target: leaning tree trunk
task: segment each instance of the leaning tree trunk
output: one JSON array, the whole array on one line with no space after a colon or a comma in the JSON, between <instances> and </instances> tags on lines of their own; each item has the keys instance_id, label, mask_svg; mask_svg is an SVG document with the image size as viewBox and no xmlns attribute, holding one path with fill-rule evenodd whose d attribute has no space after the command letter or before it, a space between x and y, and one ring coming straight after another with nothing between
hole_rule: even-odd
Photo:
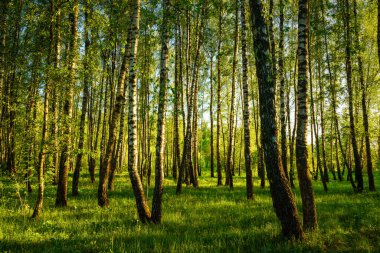
<instances>
[{"instance_id":1,"label":"leaning tree trunk","mask_svg":"<svg viewBox=\"0 0 380 253\"><path fill-rule=\"evenodd\" d=\"M355 178L357 183L356 192L363 192L363 180L361 160L358 150L355 129L355 122L353 108L353 97L352 80L351 45L350 10L350 5L348 0L345 0L344 9L345 36L346 43L345 52L346 63L347 87L349 97L349 111L350 133L351 143L353 151L354 156L355 170Z\"/></svg>"},{"instance_id":2,"label":"leaning tree trunk","mask_svg":"<svg viewBox=\"0 0 380 253\"><path fill-rule=\"evenodd\" d=\"M170 4L170 0L163 0L163 9L162 32L161 50L160 69L161 67L160 73L159 96L157 127L156 152L155 171L155 186L153 199L152 212L152 221L155 223L160 223L162 214L162 201L163 187L164 175L163 162L164 158L165 136L165 123L166 101L167 80L168 76L168 54L169 34L168 21L170 13L169 10Z\"/></svg>"},{"instance_id":3,"label":"leaning tree trunk","mask_svg":"<svg viewBox=\"0 0 380 253\"><path fill-rule=\"evenodd\" d=\"M58 187L57 189L56 206L67 206L67 195L68 173L69 168L70 164L70 158L69 153L71 153L72 147L72 129L71 125L73 116L73 97L75 81L76 66L76 62L78 47L77 38L78 40L78 25L79 5L78 0L74 0L74 5L72 9L72 13L70 13L71 27L70 49L68 57L69 64L68 65L68 71L69 75L66 90L64 105L64 114L65 122L63 127L64 135L62 147L61 151L61 155L59 169Z\"/></svg>"},{"instance_id":4,"label":"leaning tree trunk","mask_svg":"<svg viewBox=\"0 0 380 253\"><path fill-rule=\"evenodd\" d=\"M242 63L242 75L243 97L243 109L244 131L244 155L245 159L246 179L246 183L247 199L253 199L253 187L252 174L251 162L250 139L249 114L249 96L247 70L248 61L246 53L246 47L247 49L246 40L246 30L245 7L245 0L241 0L240 6L241 8L241 41ZM239 173L240 171L240 165L239 167Z\"/></svg>"},{"instance_id":5,"label":"leaning tree trunk","mask_svg":"<svg viewBox=\"0 0 380 253\"><path fill-rule=\"evenodd\" d=\"M124 98L124 91L125 87L124 82L126 74L127 62L128 57L126 56L128 53L127 46L128 48L128 40L127 44L118 80L118 91L115 106L112 115L110 111L109 132L109 136L107 144L103 158L101 159L99 175L98 198L98 205L102 207L109 205L107 190L107 186L109 179L109 175L111 170L112 160L116 144L116 128L117 124L120 120L121 109ZM105 127L105 124L102 126Z\"/></svg>"},{"instance_id":6,"label":"leaning tree trunk","mask_svg":"<svg viewBox=\"0 0 380 253\"><path fill-rule=\"evenodd\" d=\"M128 108L128 170L133 190L135 196L136 204L140 221L143 223L150 221L151 215L149 208L146 201L143 188L138 171L138 165L137 134L137 90L135 66L138 43L138 39L140 15L140 0L134 0L133 3L131 26L129 31L132 35L133 39L131 40L131 44L129 56L129 94L128 101L129 99Z\"/></svg>"},{"instance_id":7,"label":"leaning tree trunk","mask_svg":"<svg viewBox=\"0 0 380 253\"><path fill-rule=\"evenodd\" d=\"M308 5L308 0L299 0L298 29L298 80L297 119L296 153L296 162L299 182L301 194L303 210L303 223L304 229L309 230L315 229L317 226L317 217L315 205L314 192L312 186L309 169L308 159L307 140L308 108L308 96L307 92L308 76L308 39L309 33L308 20L309 16Z\"/></svg>"},{"instance_id":8,"label":"leaning tree trunk","mask_svg":"<svg viewBox=\"0 0 380 253\"><path fill-rule=\"evenodd\" d=\"M273 205L282 225L282 232L287 237L303 238L304 234L298 218L298 213L294 198L282 167L277 140L277 130L275 100L275 87L269 42L269 38L265 21L263 14L264 10L261 0L250 0L250 4L252 29L254 40L254 46L256 65L256 69L259 85L260 112L262 137L268 178L270 183Z\"/></svg>"}]
</instances>

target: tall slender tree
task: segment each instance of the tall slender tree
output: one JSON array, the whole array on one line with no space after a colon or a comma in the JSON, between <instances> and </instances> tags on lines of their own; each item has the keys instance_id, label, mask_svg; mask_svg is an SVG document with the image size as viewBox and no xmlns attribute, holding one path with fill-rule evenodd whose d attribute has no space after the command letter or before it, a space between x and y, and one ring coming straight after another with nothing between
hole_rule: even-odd
<instances>
[{"instance_id":1,"label":"tall slender tree","mask_svg":"<svg viewBox=\"0 0 380 253\"><path fill-rule=\"evenodd\" d=\"M218 29L218 33L219 39L218 37L217 59L217 123L216 144L216 149L217 169L217 186L222 185L222 167L221 163L220 144L221 122L221 68L221 55L222 33L222 2L220 2L219 18Z\"/></svg>"},{"instance_id":2,"label":"tall slender tree","mask_svg":"<svg viewBox=\"0 0 380 253\"><path fill-rule=\"evenodd\" d=\"M350 132L350 136L352 148L354 156L355 170L355 178L357 182L356 192L363 192L363 180L361 159L359 153L356 136L356 132L355 125L353 98L352 77L352 70L351 49L352 45L351 44L352 39L351 35L350 16L351 16L350 12L350 5L348 0L344 0L343 8L344 10L343 17L345 28L345 44L346 76L349 104L349 112Z\"/></svg>"},{"instance_id":3,"label":"tall slender tree","mask_svg":"<svg viewBox=\"0 0 380 253\"><path fill-rule=\"evenodd\" d=\"M47 73L47 78L45 87L44 102L44 108L42 128L42 135L40 147L38 167L38 192L36 204L32 216L33 218L37 218L40 214L42 210L43 205L44 189L44 170L46 158L46 151L48 135L49 108L49 102L51 90L51 75L49 72L51 68L53 55L54 43L54 22L55 2L51 0L50 5L50 16L49 39L49 47L47 63L48 64Z\"/></svg>"},{"instance_id":4,"label":"tall slender tree","mask_svg":"<svg viewBox=\"0 0 380 253\"><path fill-rule=\"evenodd\" d=\"M89 75L89 49L90 45L89 24L89 4L88 0L86 0L85 5L85 20L84 29L85 41L85 45L84 68L85 73L84 74L83 87L82 110L80 120L79 130L78 153L76 159L75 167L73 176L72 193L73 196L77 196L79 194L78 189L79 183L80 169L81 171L82 160L84 148L85 125L89 96L89 82L90 84Z\"/></svg>"},{"instance_id":5,"label":"tall slender tree","mask_svg":"<svg viewBox=\"0 0 380 253\"><path fill-rule=\"evenodd\" d=\"M234 144L235 128L234 124L235 110L235 88L236 84L235 77L237 61L238 39L239 30L238 21L239 5L239 1L236 1L235 24L235 29L233 54L232 77L231 94L230 109L229 132L228 149L227 153L226 178L226 184L228 184L230 188L233 188L233 162Z\"/></svg>"},{"instance_id":6,"label":"tall slender tree","mask_svg":"<svg viewBox=\"0 0 380 253\"><path fill-rule=\"evenodd\" d=\"M368 116L367 107L367 87L364 80L363 65L362 52L360 41L359 29L359 25L357 15L357 2L358 1L354 0L353 9L354 7L354 14L355 26L354 26L356 50L357 54L358 67L359 75L360 88L362 93L361 101L363 116L363 122L365 138L366 156L366 161L368 178L369 188L370 191L375 191L375 186L374 179L372 162L371 147L370 140Z\"/></svg>"},{"instance_id":7,"label":"tall slender tree","mask_svg":"<svg viewBox=\"0 0 380 253\"><path fill-rule=\"evenodd\" d=\"M246 28L245 5L245 0L240 0L241 20L241 41L242 63L242 77L243 99L243 108L244 130L244 153L245 161L246 179L246 183L247 199L253 199L253 187L252 174L251 161L250 138L250 129L249 125L250 121L249 110L249 101L248 78L247 74L248 70L248 63L246 51L247 46L246 43Z\"/></svg>"},{"instance_id":8,"label":"tall slender tree","mask_svg":"<svg viewBox=\"0 0 380 253\"><path fill-rule=\"evenodd\" d=\"M281 155L282 163L286 177L289 179L289 175L287 167L287 147L286 124L286 113L285 88L284 65L284 60L283 56L284 52L284 1L280 0L279 4L280 10L280 24L279 28L280 32L279 41L279 64L278 68L280 83L280 115L281 137Z\"/></svg>"},{"instance_id":9,"label":"tall slender tree","mask_svg":"<svg viewBox=\"0 0 380 253\"><path fill-rule=\"evenodd\" d=\"M308 0L299 0L298 29L298 51L297 55L298 59L298 79L297 120L296 152L296 160L298 176L302 200L303 212L303 225L306 230L317 228L317 217L315 205L314 194L311 181L309 169L307 143L306 139L307 137L308 111L308 93L307 89L308 85L308 47L309 25L308 21L309 15Z\"/></svg>"},{"instance_id":10,"label":"tall slender tree","mask_svg":"<svg viewBox=\"0 0 380 253\"><path fill-rule=\"evenodd\" d=\"M164 158L165 136L165 123L166 101L166 96L168 73L168 62L169 26L169 21L170 13L169 9L170 5L170 0L163 0L163 15L161 37L161 48L160 71L159 98L158 111L157 128L156 151L155 174L155 186L153 199L152 214L152 221L155 223L160 223L162 214L162 201L163 187L164 175L163 162Z\"/></svg>"},{"instance_id":11,"label":"tall slender tree","mask_svg":"<svg viewBox=\"0 0 380 253\"><path fill-rule=\"evenodd\" d=\"M128 108L128 170L136 202L139 217L141 222L144 223L148 222L151 218L151 214L147 203L137 166L138 165L137 134L137 96L136 73L135 68L138 39L140 16L140 0L132 0L132 13L131 26L129 31L132 35L131 45L129 55L129 78L128 85L129 83L128 101L129 99Z\"/></svg>"}]
</instances>

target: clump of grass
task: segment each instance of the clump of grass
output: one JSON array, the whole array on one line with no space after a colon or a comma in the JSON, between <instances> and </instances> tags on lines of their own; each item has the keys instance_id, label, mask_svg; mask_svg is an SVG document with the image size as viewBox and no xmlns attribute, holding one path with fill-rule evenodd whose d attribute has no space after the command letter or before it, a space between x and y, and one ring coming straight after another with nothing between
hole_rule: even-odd
<instances>
[{"instance_id":1,"label":"clump of grass","mask_svg":"<svg viewBox=\"0 0 380 253\"><path fill-rule=\"evenodd\" d=\"M127 174L117 175L115 191L109 193L111 207L103 209L98 207L96 195L97 185L89 182L88 175L83 174L80 184L80 195L76 198L69 197L69 205L66 209L54 207L56 187L47 183L43 213L39 220L28 219L32 212L32 208L20 208L19 200L12 179L2 177L0 204L0 251L17 252L250 252L254 251L265 252L352 252L356 251L367 252L380 250L380 193L365 192L361 194L354 194L348 182L330 182L329 192L325 193L320 182L314 182L319 226L319 230L307 234L307 241L289 241L282 237L280 225L273 211L269 188L259 189L258 180L255 181L255 198L252 202L245 199L245 177L234 177L235 190L230 190L226 187L216 187L216 180L206 176L199 179L200 188L184 187L182 196L175 196L175 181L170 178L165 179L162 225L143 225L138 220L133 193L129 184L126 180ZM35 206L36 192L27 195L19 191L25 207ZM302 216L299 190L295 189L298 207ZM149 187L149 192L153 193L153 188ZM379 179L380 173L374 176Z\"/></svg>"}]
</instances>

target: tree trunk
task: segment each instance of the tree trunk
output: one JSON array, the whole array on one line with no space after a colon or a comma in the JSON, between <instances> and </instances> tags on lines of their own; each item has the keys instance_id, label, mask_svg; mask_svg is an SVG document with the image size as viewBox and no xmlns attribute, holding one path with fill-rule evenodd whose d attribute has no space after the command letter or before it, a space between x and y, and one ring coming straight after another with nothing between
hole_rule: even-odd
<instances>
[{"instance_id":1,"label":"tree trunk","mask_svg":"<svg viewBox=\"0 0 380 253\"><path fill-rule=\"evenodd\" d=\"M298 52L297 56L298 60L298 80L297 119L296 155L296 160L299 183L301 193L303 210L303 227L307 230L314 230L317 226L317 217L315 205L314 194L310 177L308 159L307 140L308 108L308 96L307 92L308 74L308 46L309 26L308 21L309 17L308 0L299 0L298 29Z\"/></svg>"},{"instance_id":2,"label":"tree trunk","mask_svg":"<svg viewBox=\"0 0 380 253\"><path fill-rule=\"evenodd\" d=\"M90 40L89 36L88 25L89 5L88 0L86 0L85 7L85 21L84 28L85 44L84 69L85 73L84 74L83 87L82 110L80 121L79 132L78 153L76 159L75 169L73 176L72 195L76 197L79 193L78 190L80 171L81 170L82 158L84 150L84 144L85 124L89 95L89 85L90 81L89 70L89 54Z\"/></svg>"},{"instance_id":3,"label":"tree trunk","mask_svg":"<svg viewBox=\"0 0 380 253\"><path fill-rule=\"evenodd\" d=\"M246 29L245 6L245 0L241 0L240 6L241 8L241 41L242 63L242 75L243 97L243 109L244 131L244 156L245 160L246 180L246 185L247 199L249 200L253 199L253 188L252 171L251 162L250 139L249 114L249 101L248 78L247 74L248 70L247 65L248 65L248 61L246 53L246 47L247 49L246 40ZM240 165L239 166L239 176L240 174ZM238 162L240 163L240 158Z\"/></svg>"},{"instance_id":4,"label":"tree trunk","mask_svg":"<svg viewBox=\"0 0 380 253\"><path fill-rule=\"evenodd\" d=\"M279 67L280 89L280 111L281 143L281 156L283 168L287 179L289 180L289 175L287 167L287 144L286 127L286 123L285 100L285 88L284 65L284 61L283 57L284 51L284 4L283 0L280 0L280 23L279 54Z\"/></svg>"},{"instance_id":5,"label":"tree trunk","mask_svg":"<svg viewBox=\"0 0 380 253\"><path fill-rule=\"evenodd\" d=\"M366 85L364 81L363 67L363 63L361 53L361 49L359 33L359 26L357 18L357 2L358 1L354 0L354 10L355 30L354 28L355 34L355 38L357 50L357 56L359 76L360 86L362 93L362 97L361 101L363 114L363 122L365 138L366 156L367 168L369 188L370 191L375 191L375 188L373 172L372 159L369 134L369 128L367 108L366 101L367 103L366 92L367 94L367 89Z\"/></svg>"},{"instance_id":6,"label":"tree trunk","mask_svg":"<svg viewBox=\"0 0 380 253\"><path fill-rule=\"evenodd\" d=\"M298 212L296 207L294 198L282 167L277 140L277 134L276 111L274 102L275 100L275 84L273 74L273 69L270 51L269 38L265 21L263 15L263 3L259 0L250 0L251 18L254 41L254 47L256 63L256 70L259 86L260 111L261 121L262 137L267 171L267 175L269 180L273 203L276 213L282 225L282 233L287 237L303 238L304 234L298 218Z\"/></svg>"},{"instance_id":7,"label":"tree trunk","mask_svg":"<svg viewBox=\"0 0 380 253\"><path fill-rule=\"evenodd\" d=\"M321 135L322 162L323 170L323 174L321 174L322 180L326 181L324 182L329 182L328 170L327 165L326 157L325 132L324 110L325 109L324 102L325 101L324 94L324 85L322 82L321 68L321 64L322 63L318 62L318 76L320 92L320 97L319 95L320 101L320 115Z\"/></svg>"},{"instance_id":8,"label":"tree trunk","mask_svg":"<svg viewBox=\"0 0 380 253\"><path fill-rule=\"evenodd\" d=\"M356 192L363 192L363 179L361 161L359 154L358 149L355 130L355 122L353 108L353 100L352 77L351 54L351 43L350 12L350 8L349 1L345 0L344 11L345 34L346 45L345 49L346 57L346 67L347 83L347 87L349 98L349 108L350 130L350 134L352 149L353 149L355 168L355 178L357 183Z\"/></svg>"},{"instance_id":9,"label":"tree trunk","mask_svg":"<svg viewBox=\"0 0 380 253\"><path fill-rule=\"evenodd\" d=\"M210 58L210 172L212 179L214 176L214 132L213 107L214 92L213 83L213 53Z\"/></svg>"},{"instance_id":10,"label":"tree trunk","mask_svg":"<svg viewBox=\"0 0 380 253\"><path fill-rule=\"evenodd\" d=\"M137 164L138 166L137 141L137 94L136 75L135 68L138 40L139 29L140 13L140 0L134 0L133 3L131 26L129 32L132 36L129 55L129 87L128 120L128 170L136 202L139 218L142 223L148 222L151 218L151 214L148 206L146 200L143 188L138 171Z\"/></svg>"},{"instance_id":11,"label":"tree trunk","mask_svg":"<svg viewBox=\"0 0 380 253\"><path fill-rule=\"evenodd\" d=\"M180 38L181 34L179 17L177 17L177 25L175 41L175 76L174 99L173 122L174 131L173 144L173 158L172 175L174 179L177 179L177 172L180 165L180 157L179 126L179 114L180 92L180 87L182 90L182 84L179 77L180 75L179 71L183 71L179 69L180 53Z\"/></svg>"},{"instance_id":12,"label":"tree trunk","mask_svg":"<svg viewBox=\"0 0 380 253\"><path fill-rule=\"evenodd\" d=\"M162 35L161 48L160 71L159 98L158 110L157 127L156 152L155 173L155 186L153 199L152 212L152 221L155 223L160 223L162 214L162 205L163 183L164 179L163 162L164 158L165 136L165 123L166 101L166 96L168 73L168 54L169 34L168 21L170 13L169 9L170 7L170 0L163 0L163 8Z\"/></svg>"},{"instance_id":13,"label":"tree trunk","mask_svg":"<svg viewBox=\"0 0 380 253\"><path fill-rule=\"evenodd\" d=\"M217 179L217 184L218 186L222 185L222 170L220 148L220 143L221 121L221 71L220 67L221 61L221 54L222 32L222 4L220 7L219 16L218 33L219 35L217 55L217 109L217 124L216 143L217 175L218 181Z\"/></svg>"},{"instance_id":14,"label":"tree trunk","mask_svg":"<svg viewBox=\"0 0 380 253\"><path fill-rule=\"evenodd\" d=\"M57 189L56 206L67 206L67 194L68 174L70 159L70 153L72 149L72 129L71 125L73 116L73 97L75 81L76 65L78 45L77 41L78 37L78 25L79 5L78 0L74 0L74 5L70 14L71 28L71 36L69 46L70 49L68 58L69 62L68 67L68 72L69 74L65 97L64 106L64 113L65 123L63 127L64 137L62 145L60 162L59 169L58 187Z\"/></svg>"},{"instance_id":15,"label":"tree trunk","mask_svg":"<svg viewBox=\"0 0 380 253\"><path fill-rule=\"evenodd\" d=\"M44 169L46 158L46 145L48 134L47 128L49 117L49 101L51 89L51 81L50 74L51 73L47 72L47 81L45 86L43 119L41 144L39 154L38 173L38 192L37 199L33 213L31 218L38 218L42 210L43 205L44 187ZM49 32L50 38L50 42L48 54L48 65L52 65L52 56L54 44L54 22L53 24L55 10L54 1L50 1L50 27Z\"/></svg>"},{"instance_id":16,"label":"tree trunk","mask_svg":"<svg viewBox=\"0 0 380 253\"><path fill-rule=\"evenodd\" d=\"M238 27L239 1L236 1L235 24L235 32L233 57L232 74L231 97L230 105L229 126L229 130L228 149L227 153L226 180L225 184L229 186L231 190L233 187L233 162L234 144L235 126L234 128L235 106L235 78L237 61L238 39L238 35L239 31Z\"/></svg>"}]
</instances>

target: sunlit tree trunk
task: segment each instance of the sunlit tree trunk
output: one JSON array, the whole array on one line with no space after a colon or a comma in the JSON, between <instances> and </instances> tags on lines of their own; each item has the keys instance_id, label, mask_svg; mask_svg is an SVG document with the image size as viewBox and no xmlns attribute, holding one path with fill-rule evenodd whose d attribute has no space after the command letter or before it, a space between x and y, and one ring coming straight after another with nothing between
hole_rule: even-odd
<instances>
[{"instance_id":1,"label":"sunlit tree trunk","mask_svg":"<svg viewBox=\"0 0 380 253\"><path fill-rule=\"evenodd\" d=\"M138 171L137 134L137 96L136 73L135 69L138 39L140 16L140 0L132 0L133 5L130 32L132 37L129 55L129 93L128 101L129 99L128 108L128 170L136 202L139 218L142 223L148 222L151 218L151 214L147 203Z\"/></svg>"},{"instance_id":2,"label":"sunlit tree trunk","mask_svg":"<svg viewBox=\"0 0 380 253\"><path fill-rule=\"evenodd\" d=\"M308 108L308 93L307 89L308 79L308 46L309 26L308 21L309 15L308 0L299 0L298 27L298 79L297 120L296 152L296 160L299 183L301 193L303 210L303 227L307 230L315 229L317 226L317 217L314 196L314 192L312 186L309 169L308 159L307 140Z\"/></svg>"}]
</instances>

